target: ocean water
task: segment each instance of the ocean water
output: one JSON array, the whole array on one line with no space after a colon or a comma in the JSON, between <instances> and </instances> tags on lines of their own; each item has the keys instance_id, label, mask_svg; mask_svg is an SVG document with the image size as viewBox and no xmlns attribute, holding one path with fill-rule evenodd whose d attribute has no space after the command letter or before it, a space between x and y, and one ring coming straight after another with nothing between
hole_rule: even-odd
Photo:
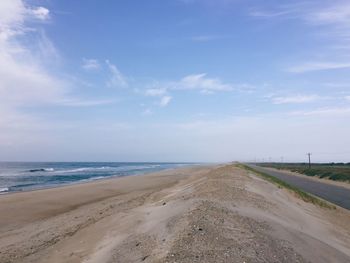
<instances>
[{"instance_id":1,"label":"ocean water","mask_svg":"<svg viewBox=\"0 0 350 263\"><path fill-rule=\"evenodd\" d=\"M136 175L159 171L166 169L189 165L189 163L131 163L109 162L0 162L0 194L11 192L24 191L46 188L76 183L96 180L113 177Z\"/></svg>"}]
</instances>

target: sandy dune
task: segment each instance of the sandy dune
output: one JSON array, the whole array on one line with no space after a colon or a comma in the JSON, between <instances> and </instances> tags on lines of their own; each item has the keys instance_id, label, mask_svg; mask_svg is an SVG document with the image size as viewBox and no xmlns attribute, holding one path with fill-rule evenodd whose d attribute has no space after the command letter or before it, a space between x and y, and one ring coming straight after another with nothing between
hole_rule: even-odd
<instances>
[{"instance_id":1,"label":"sandy dune","mask_svg":"<svg viewBox=\"0 0 350 263\"><path fill-rule=\"evenodd\" d=\"M166 171L150 175L127 177L52 189L0 196L0 262L97 262L284 262L350 262L350 212L340 208L333 210L318 207L302 201L286 190L282 189L232 165L186 168Z\"/></svg>"}]
</instances>

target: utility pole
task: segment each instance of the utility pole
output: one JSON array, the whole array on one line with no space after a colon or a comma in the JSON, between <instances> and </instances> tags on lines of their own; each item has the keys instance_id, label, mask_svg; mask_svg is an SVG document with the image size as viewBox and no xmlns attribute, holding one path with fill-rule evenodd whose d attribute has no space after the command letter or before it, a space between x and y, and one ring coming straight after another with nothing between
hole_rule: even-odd
<instances>
[{"instance_id":1,"label":"utility pole","mask_svg":"<svg viewBox=\"0 0 350 263\"><path fill-rule=\"evenodd\" d=\"M311 153L307 153L309 162L309 170L311 167Z\"/></svg>"}]
</instances>

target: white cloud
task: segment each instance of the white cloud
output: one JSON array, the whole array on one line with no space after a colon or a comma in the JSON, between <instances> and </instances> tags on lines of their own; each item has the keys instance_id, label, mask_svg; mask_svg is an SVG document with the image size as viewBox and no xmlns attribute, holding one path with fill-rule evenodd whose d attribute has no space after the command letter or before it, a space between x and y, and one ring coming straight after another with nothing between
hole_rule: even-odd
<instances>
[{"instance_id":1,"label":"white cloud","mask_svg":"<svg viewBox=\"0 0 350 263\"><path fill-rule=\"evenodd\" d=\"M37 19L43 21L49 19L49 15L50 11L44 7L32 7L25 4L23 0L2 0L0 3L0 35L4 36L5 35L12 36L26 30L26 28L24 24L26 20L33 19L31 18Z\"/></svg>"},{"instance_id":2,"label":"white cloud","mask_svg":"<svg viewBox=\"0 0 350 263\"><path fill-rule=\"evenodd\" d=\"M206 73L202 73L204 74L195 74L189 75L183 78L179 81L172 84L172 89L179 90L197 90L201 91L205 93L208 93L220 91L231 91L235 89L232 85L224 83L219 79L215 78L208 78Z\"/></svg>"},{"instance_id":3,"label":"white cloud","mask_svg":"<svg viewBox=\"0 0 350 263\"><path fill-rule=\"evenodd\" d=\"M349 22L350 24L350 4L347 0L342 2L335 3L337 2L335 2L330 5L326 7L319 8L310 12L308 16L305 16L305 19L310 22L314 24L331 24L342 25L348 27L350 27Z\"/></svg>"},{"instance_id":4,"label":"white cloud","mask_svg":"<svg viewBox=\"0 0 350 263\"><path fill-rule=\"evenodd\" d=\"M7 41L9 38L21 33L23 30L23 23L26 18L25 14L26 12L26 8L21 0L4 0L0 2L0 37L1 45L5 45L4 41Z\"/></svg>"},{"instance_id":5,"label":"white cloud","mask_svg":"<svg viewBox=\"0 0 350 263\"><path fill-rule=\"evenodd\" d=\"M167 106L170 102L172 99L172 97L170 96L163 96L160 101L160 106L163 107Z\"/></svg>"},{"instance_id":6,"label":"white cloud","mask_svg":"<svg viewBox=\"0 0 350 263\"><path fill-rule=\"evenodd\" d=\"M151 88L146 89L143 93L145 96L156 97L161 97L159 105L163 107L168 105L172 99L171 93L175 92L195 90L203 94L212 94L218 92L226 92L234 90L240 92L251 92L254 88L253 86L246 84L242 84L234 85L222 82L219 78L209 78L205 72L201 74L192 74L188 75L177 81L169 81L157 83L152 85ZM139 90L136 91L139 92Z\"/></svg>"},{"instance_id":7,"label":"white cloud","mask_svg":"<svg viewBox=\"0 0 350 263\"><path fill-rule=\"evenodd\" d=\"M38 48L33 51L19 41L17 36L26 34L28 31L26 21L30 18L29 14L32 9L24 5L23 1L17 0L3 0L0 5L0 92L1 104L11 108L21 105L34 105L38 103L42 103L46 104L55 101L64 97L67 92L67 84L63 81L58 79L50 73L42 63L43 60L42 55L46 58L54 52L54 48L44 34L38 34L32 35L32 38Z\"/></svg>"},{"instance_id":8,"label":"white cloud","mask_svg":"<svg viewBox=\"0 0 350 263\"><path fill-rule=\"evenodd\" d=\"M109 69L111 76L110 74L110 78L107 82L107 86L110 87L120 88L124 88L128 87L128 84L124 76L123 75L115 65L109 62L109 60L106 60L106 63Z\"/></svg>"},{"instance_id":9,"label":"white cloud","mask_svg":"<svg viewBox=\"0 0 350 263\"><path fill-rule=\"evenodd\" d=\"M4 1L0 1L0 24L3 25L16 23L24 21L23 20L24 13L25 11L25 7L22 1L20 0L2 0Z\"/></svg>"},{"instance_id":10,"label":"white cloud","mask_svg":"<svg viewBox=\"0 0 350 263\"><path fill-rule=\"evenodd\" d=\"M9 54L4 53L0 51L0 76L1 80L0 87L0 95L2 102L13 106L26 104L27 105L34 105L38 103L43 103L45 104L54 102L59 99L64 97L67 92L66 83L52 76L38 65L36 65L27 61L20 63L12 56Z\"/></svg>"},{"instance_id":11,"label":"white cloud","mask_svg":"<svg viewBox=\"0 0 350 263\"><path fill-rule=\"evenodd\" d=\"M98 70L102 67L101 66L98 60L94 59L89 59L83 58L82 64L82 68L88 71L91 71Z\"/></svg>"},{"instance_id":12,"label":"white cloud","mask_svg":"<svg viewBox=\"0 0 350 263\"><path fill-rule=\"evenodd\" d=\"M243 84L234 86L230 84L223 83L220 79L216 78L208 78L206 73L201 74L194 74L188 75L177 81L171 81L160 83L158 83L151 88L145 89L144 95L154 97L161 97L159 104L162 107L167 106L173 98L168 93L182 91L196 90L204 94L212 94L216 92L225 92L235 90L240 91L247 90L251 91L252 86ZM156 86L161 86L159 88Z\"/></svg>"},{"instance_id":13,"label":"white cloud","mask_svg":"<svg viewBox=\"0 0 350 263\"><path fill-rule=\"evenodd\" d=\"M164 88L150 88L152 89L147 89L145 93L147 97L148 96L162 96L167 93L167 90Z\"/></svg>"},{"instance_id":14,"label":"white cloud","mask_svg":"<svg viewBox=\"0 0 350 263\"><path fill-rule=\"evenodd\" d=\"M212 94L216 92L228 92L228 91L251 92L256 88L251 85L247 84L234 84L225 83L218 78L209 78L205 72L201 74L191 74L186 76L179 80L175 81L169 81L153 84L151 88L146 89L144 93L147 96L162 96L170 92L175 91L183 91L196 90L204 94Z\"/></svg>"},{"instance_id":15,"label":"white cloud","mask_svg":"<svg viewBox=\"0 0 350 263\"><path fill-rule=\"evenodd\" d=\"M30 27L27 22L33 19L39 20L38 22L48 18L44 9L29 6L20 0L2 0L0 3L0 120L0 144L10 146L15 145L23 147L23 145L33 142L41 142L45 143L45 136L40 132L50 126L47 121L34 114L27 111L23 111L23 107L33 107L49 105L53 105L66 98L69 91L69 84L60 78L51 73L49 65L57 54L53 45L46 37L43 31Z\"/></svg>"},{"instance_id":16,"label":"white cloud","mask_svg":"<svg viewBox=\"0 0 350 263\"><path fill-rule=\"evenodd\" d=\"M345 96L345 99L350 102L350 96Z\"/></svg>"},{"instance_id":17,"label":"white cloud","mask_svg":"<svg viewBox=\"0 0 350 263\"><path fill-rule=\"evenodd\" d=\"M5 140L9 142L14 141L18 147L23 142L28 142L36 140L44 142L44 135L39 131L44 131L58 120L53 121L41 117L43 112L37 112L38 107L55 106L72 106L76 107L102 105L110 102L106 100L83 100L79 98L73 98L71 94L73 86L71 81L54 74L56 64L54 63L56 59L59 59L59 55L52 42L47 38L43 29L38 30L31 22L34 18L39 23L49 18L49 11L44 8L31 7L20 0L0 0L0 120L0 144ZM24 111L23 108L31 110Z\"/></svg>"},{"instance_id":18,"label":"white cloud","mask_svg":"<svg viewBox=\"0 0 350 263\"><path fill-rule=\"evenodd\" d=\"M37 43L37 47L35 51L31 51L35 57L36 55L38 60L41 59L40 63L45 64L53 64L56 62L61 62L61 57L58 50L57 50L55 46L50 39L49 39L44 31L40 30L39 32L38 30Z\"/></svg>"},{"instance_id":19,"label":"white cloud","mask_svg":"<svg viewBox=\"0 0 350 263\"><path fill-rule=\"evenodd\" d=\"M295 96L277 97L271 97L273 104L284 104L301 103L307 103L316 101L320 99L320 96L314 95L295 95Z\"/></svg>"},{"instance_id":20,"label":"white cloud","mask_svg":"<svg viewBox=\"0 0 350 263\"><path fill-rule=\"evenodd\" d=\"M333 1L326 4L321 4L317 2L306 1L304 2L299 2L288 4L282 4L276 7L272 10L262 10L257 9L250 12L250 16L255 17L265 18L269 18L282 17L288 19L297 19L302 20L311 25L325 25L349 27L350 17L350 3L347 1Z\"/></svg>"},{"instance_id":21,"label":"white cloud","mask_svg":"<svg viewBox=\"0 0 350 263\"><path fill-rule=\"evenodd\" d=\"M47 8L43 7L39 6L41 7L37 7L30 10L30 13L36 18L40 20L45 20L49 19L49 16L50 12Z\"/></svg>"},{"instance_id":22,"label":"white cloud","mask_svg":"<svg viewBox=\"0 0 350 263\"><path fill-rule=\"evenodd\" d=\"M166 94L168 94L168 90L165 88L150 88L146 90L144 94L147 96L152 97L160 97L160 100L158 105L161 107L165 107L169 104L172 99L173 98L169 95ZM145 115L150 115L148 114L142 114Z\"/></svg>"},{"instance_id":23,"label":"white cloud","mask_svg":"<svg viewBox=\"0 0 350 263\"><path fill-rule=\"evenodd\" d=\"M304 73L314 71L330 70L339 69L345 69L350 68L350 63L327 62L326 62L308 62L310 63L305 63L300 65L289 68L287 71L293 73Z\"/></svg>"}]
</instances>

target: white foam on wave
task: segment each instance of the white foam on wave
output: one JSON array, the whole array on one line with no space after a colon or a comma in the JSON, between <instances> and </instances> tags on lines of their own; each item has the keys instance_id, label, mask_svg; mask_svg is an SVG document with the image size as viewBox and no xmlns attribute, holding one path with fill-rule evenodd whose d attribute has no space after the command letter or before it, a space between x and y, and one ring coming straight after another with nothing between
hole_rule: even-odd
<instances>
[{"instance_id":1,"label":"white foam on wave","mask_svg":"<svg viewBox=\"0 0 350 263\"><path fill-rule=\"evenodd\" d=\"M8 192L9 190L9 188L5 187L1 188L0 189L0 193Z\"/></svg>"},{"instance_id":2,"label":"white foam on wave","mask_svg":"<svg viewBox=\"0 0 350 263\"><path fill-rule=\"evenodd\" d=\"M79 168L73 169L63 170L57 171L60 173L70 173L81 172L91 170L91 168L87 168L87 167L85 168Z\"/></svg>"},{"instance_id":3,"label":"white foam on wave","mask_svg":"<svg viewBox=\"0 0 350 263\"><path fill-rule=\"evenodd\" d=\"M127 166L117 167L120 169L117 169L121 171L136 170L140 170L151 169L162 166L160 165L156 165L153 164L149 165L141 165Z\"/></svg>"},{"instance_id":4,"label":"white foam on wave","mask_svg":"<svg viewBox=\"0 0 350 263\"><path fill-rule=\"evenodd\" d=\"M153 169L158 168L162 166L161 164L144 164L142 165L125 165L113 167L114 166L101 166L89 167L69 168L63 169L45 168L41 168L29 170L29 171L34 172L39 172L35 175L50 175L55 174L59 175L72 174L82 173L97 172L101 173L102 171L107 173L111 173L115 172L116 173L120 172L139 171ZM47 174L45 173L43 172L47 172Z\"/></svg>"},{"instance_id":5,"label":"white foam on wave","mask_svg":"<svg viewBox=\"0 0 350 263\"><path fill-rule=\"evenodd\" d=\"M133 165L114 167L107 166L97 167L84 167L72 169L63 170L59 170L56 172L63 173L72 173L83 172L94 171L107 170L120 171L139 170L150 169L155 168L160 166L162 165L155 165L151 164L153 165L142 165L136 166L138 165Z\"/></svg>"},{"instance_id":6,"label":"white foam on wave","mask_svg":"<svg viewBox=\"0 0 350 263\"><path fill-rule=\"evenodd\" d=\"M98 180L105 179L111 176L98 176L96 177L92 177L88 179L84 179L77 182L88 182Z\"/></svg>"},{"instance_id":7,"label":"white foam on wave","mask_svg":"<svg viewBox=\"0 0 350 263\"><path fill-rule=\"evenodd\" d=\"M72 169L63 170L59 170L56 172L63 173L71 173L82 172L91 171L102 170L115 169L114 167L104 166L100 167L84 167Z\"/></svg>"}]
</instances>

